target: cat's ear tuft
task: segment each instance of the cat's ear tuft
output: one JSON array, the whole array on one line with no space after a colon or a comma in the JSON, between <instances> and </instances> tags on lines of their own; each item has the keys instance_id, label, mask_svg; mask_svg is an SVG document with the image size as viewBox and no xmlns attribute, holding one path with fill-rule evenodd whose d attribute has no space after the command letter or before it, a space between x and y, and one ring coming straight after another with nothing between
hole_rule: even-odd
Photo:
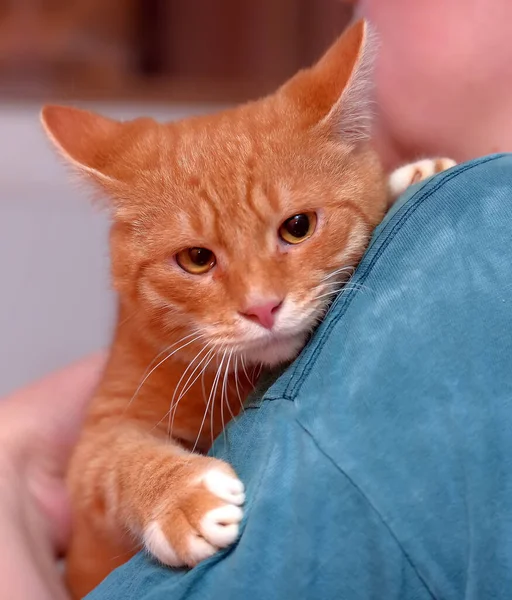
<instances>
[{"instance_id":1,"label":"cat's ear tuft","mask_svg":"<svg viewBox=\"0 0 512 600\"><path fill-rule=\"evenodd\" d=\"M75 167L102 180L110 180L109 167L111 156L111 150L123 127L122 123L96 114L92 112L66 106L46 105L41 112L41 122L46 133L62 155Z\"/></svg>"},{"instance_id":2,"label":"cat's ear tuft","mask_svg":"<svg viewBox=\"0 0 512 600\"><path fill-rule=\"evenodd\" d=\"M375 38L366 20L360 20L348 28L334 43L314 66L300 72L284 86L283 91L290 96L299 110L303 122L310 126L318 126L326 129L343 141L352 145L368 138L370 134L371 118L372 69L375 50Z\"/></svg>"}]
</instances>

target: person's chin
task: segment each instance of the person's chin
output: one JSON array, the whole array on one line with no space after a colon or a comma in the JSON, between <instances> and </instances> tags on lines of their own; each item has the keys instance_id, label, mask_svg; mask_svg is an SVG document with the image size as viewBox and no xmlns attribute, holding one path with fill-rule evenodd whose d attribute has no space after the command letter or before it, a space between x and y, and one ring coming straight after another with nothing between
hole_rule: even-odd
<instances>
[{"instance_id":1,"label":"person's chin","mask_svg":"<svg viewBox=\"0 0 512 600\"><path fill-rule=\"evenodd\" d=\"M297 356L304 346L308 335L304 332L290 336L276 336L264 341L260 344L252 346L244 351L247 362L254 364L262 364L266 366L271 367L291 361Z\"/></svg>"}]
</instances>

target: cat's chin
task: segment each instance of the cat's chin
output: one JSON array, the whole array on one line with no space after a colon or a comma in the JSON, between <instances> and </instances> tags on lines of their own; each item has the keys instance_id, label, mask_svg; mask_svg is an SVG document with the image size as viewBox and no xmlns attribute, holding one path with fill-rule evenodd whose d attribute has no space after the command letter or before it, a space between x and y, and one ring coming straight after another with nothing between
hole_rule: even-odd
<instances>
[{"instance_id":1,"label":"cat's chin","mask_svg":"<svg viewBox=\"0 0 512 600\"><path fill-rule=\"evenodd\" d=\"M304 346L307 338L307 333L302 333L293 336L277 337L266 340L259 345L253 345L243 350L244 357L249 364L262 364L271 367L293 360L297 356Z\"/></svg>"}]
</instances>

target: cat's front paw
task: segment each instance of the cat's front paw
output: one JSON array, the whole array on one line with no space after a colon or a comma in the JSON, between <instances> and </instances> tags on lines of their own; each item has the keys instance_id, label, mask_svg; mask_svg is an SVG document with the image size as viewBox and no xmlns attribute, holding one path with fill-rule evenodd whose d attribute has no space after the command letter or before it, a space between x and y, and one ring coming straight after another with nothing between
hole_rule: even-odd
<instances>
[{"instance_id":1,"label":"cat's front paw","mask_svg":"<svg viewBox=\"0 0 512 600\"><path fill-rule=\"evenodd\" d=\"M395 199L405 191L410 185L422 181L435 174L446 170L456 165L454 160L447 158L435 158L431 159L426 159L411 163L397 169L391 173L388 184L391 197Z\"/></svg>"},{"instance_id":2,"label":"cat's front paw","mask_svg":"<svg viewBox=\"0 0 512 600\"><path fill-rule=\"evenodd\" d=\"M229 466L221 461L201 457L190 461L191 468L190 481L179 489L170 490L169 498L162 503L154 517L144 529L143 540L146 547L159 561L170 566L193 566L236 541L239 533L239 525L243 516L242 506L245 500L244 486ZM194 464L197 460L206 465L199 474Z\"/></svg>"}]
</instances>

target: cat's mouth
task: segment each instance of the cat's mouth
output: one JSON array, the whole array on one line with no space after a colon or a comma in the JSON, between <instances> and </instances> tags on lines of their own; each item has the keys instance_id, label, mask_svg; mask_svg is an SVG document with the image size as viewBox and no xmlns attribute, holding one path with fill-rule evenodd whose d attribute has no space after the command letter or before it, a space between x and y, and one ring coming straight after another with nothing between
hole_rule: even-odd
<instances>
[{"instance_id":1,"label":"cat's mouth","mask_svg":"<svg viewBox=\"0 0 512 600\"><path fill-rule=\"evenodd\" d=\"M272 334L260 339L248 341L239 345L239 350L244 356L248 363L261 364L272 366L291 360L296 357L306 342L307 336L307 332L303 331L292 334Z\"/></svg>"}]
</instances>

